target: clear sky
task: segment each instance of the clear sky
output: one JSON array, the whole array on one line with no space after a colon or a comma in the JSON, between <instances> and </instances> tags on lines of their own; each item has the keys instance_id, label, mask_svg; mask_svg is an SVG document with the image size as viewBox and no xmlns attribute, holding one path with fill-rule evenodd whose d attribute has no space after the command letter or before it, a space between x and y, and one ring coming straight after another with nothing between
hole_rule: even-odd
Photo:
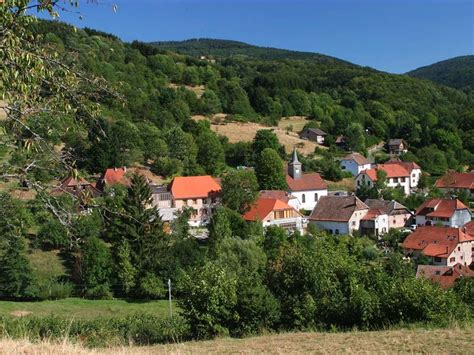
<instances>
[{"instance_id":1,"label":"clear sky","mask_svg":"<svg viewBox=\"0 0 474 355\"><path fill-rule=\"evenodd\" d=\"M127 41L137 40L146 41L169 40L180 40L192 38L212 38L237 40L257 45L321 53L350 61L354 63L394 73L401 73L448 58L474 53L474 0L98 0L99 4L88 4L86 0L82 0L79 9L84 17L81 21L76 14L61 14L61 19L80 27L89 27L112 33ZM117 4L117 13L112 12L112 4Z\"/></svg>"}]
</instances>

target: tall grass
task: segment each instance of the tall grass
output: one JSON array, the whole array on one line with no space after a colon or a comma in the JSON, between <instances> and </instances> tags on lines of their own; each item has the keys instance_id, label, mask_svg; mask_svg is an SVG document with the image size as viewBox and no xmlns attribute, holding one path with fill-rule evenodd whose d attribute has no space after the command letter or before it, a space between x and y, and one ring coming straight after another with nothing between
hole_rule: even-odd
<instances>
[{"instance_id":1,"label":"tall grass","mask_svg":"<svg viewBox=\"0 0 474 355\"><path fill-rule=\"evenodd\" d=\"M0 338L15 339L27 339L34 342L47 340L53 342L66 340L72 343L79 343L88 347L103 347L133 345L147 345L161 343L174 343L183 341L188 339L189 330L183 319L179 317L167 318L161 318L147 314L136 314L120 318L99 318L91 320L79 319L65 319L52 316L44 317L24 317L20 318L0 317Z\"/></svg>"}]
</instances>

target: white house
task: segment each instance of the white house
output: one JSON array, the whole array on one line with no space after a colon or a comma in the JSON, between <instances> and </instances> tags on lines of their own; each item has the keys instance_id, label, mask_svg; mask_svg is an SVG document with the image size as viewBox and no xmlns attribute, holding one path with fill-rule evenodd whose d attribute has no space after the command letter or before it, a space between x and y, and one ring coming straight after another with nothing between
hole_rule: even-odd
<instances>
[{"instance_id":1,"label":"white house","mask_svg":"<svg viewBox=\"0 0 474 355\"><path fill-rule=\"evenodd\" d=\"M429 199L416 209L416 224L420 226L429 225L438 225L440 224L447 227L462 227L466 224L471 221L471 214L469 208L460 201L456 199Z\"/></svg>"},{"instance_id":2,"label":"white house","mask_svg":"<svg viewBox=\"0 0 474 355\"><path fill-rule=\"evenodd\" d=\"M381 236L385 234L389 231L389 217L387 213L380 209L374 208L368 211L365 216L361 219L360 223L361 233L366 235L370 235Z\"/></svg>"},{"instance_id":3,"label":"white house","mask_svg":"<svg viewBox=\"0 0 474 355\"><path fill-rule=\"evenodd\" d=\"M356 176L363 171L371 168L371 164L369 160L362 155L358 153L352 153L343 158L340 162L340 166L343 171L349 171L352 175Z\"/></svg>"},{"instance_id":4,"label":"white house","mask_svg":"<svg viewBox=\"0 0 474 355\"><path fill-rule=\"evenodd\" d=\"M298 231L303 234L306 227L307 221L297 210L283 201L275 198L271 198L259 197L255 203L254 203L249 211L244 214L243 218L247 221L251 222L260 221L264 227L275 225L281 227L289 231Z\"/></svg>"},{"instance_id":5,"label":"white house","mask_svg":"<svg viewBox=\"0 0 474 355\"><path fill-rule=\"evenodd\" d=\"M360 222L369 210L368 206L355 196L325 196L320 199L309 217L310 223L333 234L351 234L355 231L360 231Z\"/></svg>"},{"instance_id":6,"label":"white house","mask_svg":"<svg viewBox=\"0 0 474 355\"><path fill-rule=\"evenodd\" d=\"M318 173L309 173L303 174L302 168L302 164L298 159L296 149L294 149L292 161L288 165L288 172L286 179L288 187L288 191L290 195L296 197L300 203L300 208L309 211L313 210L318 200L323 196L327 196L327 185Z\"/></svg>"},{"instance_id":7,"label":"white house","mask_svg":"<svg viewBox=\"0 0 474 355\"><path fill-rule=\"evenodd\" d=\"M431 226L424 226L418 228L411 234L407 237L403 243L403 248L406 254L416 257L423 255L429 258L432 265L453 266L457 264L468 266L472 263L473 259L474 237L464 232L463 228L458 228Z\"/></svg>"},{"instance_id":8,"label":"white house","mask_svg":"<svg viewBox=\"0 0 474 355\"><path fill-rule=\"evenodd\" d=\"M416 163L410 162L402 162L395 159L384 164L379 164L372 168L361 172L356 178L356 189L364 185L372 187L377 180L377 171L381 170L385 172L387 180L386 182L386 186L391 188L402 187L405 195L410 195L415 190L418 185L419 180L421 176L421 168Z\"/></svg>"}]
</instances>

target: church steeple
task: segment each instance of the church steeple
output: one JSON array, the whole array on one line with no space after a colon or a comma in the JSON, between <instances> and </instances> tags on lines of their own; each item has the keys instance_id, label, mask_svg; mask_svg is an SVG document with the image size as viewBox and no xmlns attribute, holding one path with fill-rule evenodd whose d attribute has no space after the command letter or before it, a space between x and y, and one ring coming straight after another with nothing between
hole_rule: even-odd
<instances>
[{"instance_id":1,"label":"church steeple","mask_svg":"<svg viewBox=\"0 0 474 355\"><path fill-rule=\"evenodd\" d=\"M296 148L294 148L292 160L289 164L288 167L288 172L290 176L294 179L300 179L302 176L302 164L298 159Z\"/></svg>"}]
</instances>

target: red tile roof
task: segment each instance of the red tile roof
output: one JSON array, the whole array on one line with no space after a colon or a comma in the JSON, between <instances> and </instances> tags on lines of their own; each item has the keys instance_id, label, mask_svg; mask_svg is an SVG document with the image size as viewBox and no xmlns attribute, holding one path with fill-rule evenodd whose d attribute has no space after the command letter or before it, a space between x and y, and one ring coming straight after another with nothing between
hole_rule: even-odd
<instances>
[{"instance_id":1,"label":"red tile roof","mask_svg":"<svg viewBox=\"0 0 474 355\"><path fill-rule=\"evenodd\" d=\"M110 168L105 171L105 172L102 178L102 182L103 181L105 185L112 185L117 184L128 185L129 183L128 179L125 176L126 172L126 168Z\"/></svg>"},{"instance_id":2,"label":"red tile roof","mask_svg":"<svg viewBox=\"0 0 474 355\"><path fill-rule=\"evenodd\" d=\"M466 173L449 172L445 175L436 181L435 186L438 188L453 188L470 189L474 189L474 172Z\"/></svg>"},{"instance_id":3,"label":"red tile roof","mask_svg":"<svg viewBox=\"0 0 474 355\"><path fill-rule=\"evenodd\" d=\"M363 220L374 220L381 215L387 215L386 213L379 209L375 208L376 209L370 209L367 213L362 219Z\"/></svg>"},{"instance_id":4,"label":"red tile roof","mask_svg":"<svg viewBox=\"0 0 474 355\"><path fill-rule=\"evenodd\" d=\"M442 217L447 218L452 217L456 210L465 209L469 208L460 201L456 199L430 199L421 204L416 211L416 216L438 217Z\"/></svg>"},{"instance_id":5,"label":"red tile roof","mask_svg":"<svg viewBox=\"0 0 474 355\"><path fill-rule=\"evenodd\" d=\"M281 190L263 190L259 192L259 197L264 198L274 199L278 199L282 201L287 203L290 199L294 199L295 197L290 196L288 192Z\"/></svg>"},{"instance_id":6,"label":"red tile roof","mask_svg":"<svg viewBox=\"0 0 474 355\"><path fill-rule=\"evenodd\" d=\"M462 228L454 228L431 226L422 226L424 227L419 227L411 234L407 237L403 243L403 248L409 250L418 250L424 252L422 253L428 256L439 257L445 258L449 256L459 243L474 241L474 236L470 236L463 232Z\"/></svg>"},{"instance_id":7,"label":"red tile roof","mask_svg":"<svg viewBox=\"0 0 474 355\"><path fill-rule=\"evenodd\" d=\"M327 221L348 222L355 211L364 210L369 210L368 206L355 196L324 196L319 199L309 218L310 220L323 221Z\"/></svg>"},{"instance_id":8,"label":"red tile roof","mask_svg":"<svg viewBox=\"0 0 474 355\"><path fill-rule=\"evenodd\" d=\"M261 220L259 221L265 220L268 215L272 212L277 211L288 210L292 210L299 214L294 208L290 206L286 203L278 199L272 198L264 198L260 197L253 205L249 211L244 214L243 218L248 221L254 221Z\"/></svg>"},{"instance_id":9,"label":"red tile roof","mask_svg":"<svg viewBox=\"0 0 474 355\"><path fill-rule=\"evenodd\" d=\"M455 266L449 267L445 266L423 265L418 265L416 277L424 277L430 280L439 284L443 288L449 288L453 286L456 280L462 277L474 277L474 271L468 267L460 264L456 264Z\"/></svg>"},{"instance_id":10,"label":"red tile roof","mask_svg":"<svg viewBox=\"0 0 474 355\"><path fill-rule=\"evenodd\" d=\"M464 231L469 235L474 236L474 220L464 225L463 230Z\"/></svg>"},{"instance_id":11,"label":"red tile roof","mask_svg":"<svg viewBox=\"0 0 474 355\"><path fill-rule=\"evenodd\" d=\"M351 160L355 161L358 165L362 165L371 164L369 160L359 153L355 152L356 153L352 153L344 157L342 160Z\"/></svg>"},{"instance_id":12,"label":"red tile roof","mask_svg":"<svg viewBox=\"0 0 474 355\"><path fill-rule=\"evenodd\" d=\"M290 175L286 174L286 181L288 185L290 191L299 191L318 190L322 190L327 189L327 185L318 173L309 173L307 174L303 174L300 179L293 179Z\"/></svg>"},{"instance_id":13,"label":"red tile roof","mask_svg":"<svg viewBox=\"0 0 474 355\"><path fill-rule=\"evenodd\" d=\"M170 189L174 199L183 199L206 198L221 192L221 187L217 180L211 176L207 175L208 176L199 176L177 177L172 180Z\"/></svg>"},{"instance_id":14,"label":"red tile roof","mask_svg":"<svg viewBox=\"0 0 474 355\"><path fill-rule=\"evenodd\" d=\"M377 166L373 168L362 171L361 174L366 174L372 181L376 181L377 177L376 178L377 170L383 170L387 174L387 178L404 177L410 177L411 173L414 169L421 169L416 163L412 162L403 162L399 160L395 159L389 161L384 164L377 164Z\"/></svg>"}]
</instances>

